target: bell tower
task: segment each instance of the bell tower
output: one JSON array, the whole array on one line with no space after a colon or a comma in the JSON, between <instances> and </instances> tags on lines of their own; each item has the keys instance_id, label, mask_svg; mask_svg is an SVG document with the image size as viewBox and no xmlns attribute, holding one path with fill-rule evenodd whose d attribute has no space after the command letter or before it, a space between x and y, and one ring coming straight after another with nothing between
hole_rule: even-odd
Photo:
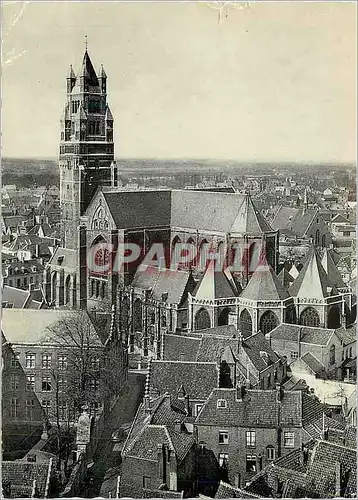
<instances>
[{"instance_id":1,"label":"bell tower","mask_svg":"<svg viewBox=\"0 0 358 500\"><path fill-rule=\"evenodd\" d=\"M61 136L59 156L60 180L60 199L62 215L62 230L63 246L67 248L76 249L78 245L78 228L81 216L86 209L96 189L100 186L115 186L117 182L117 170L114 159L113 124L113 117L107 102L107 76L103 67L96 73L88 53L86 39L86 47L80 70L76 76L71 64L67 77L67 97L64 112L61 121Z\"/></svg>"}]
</instances>

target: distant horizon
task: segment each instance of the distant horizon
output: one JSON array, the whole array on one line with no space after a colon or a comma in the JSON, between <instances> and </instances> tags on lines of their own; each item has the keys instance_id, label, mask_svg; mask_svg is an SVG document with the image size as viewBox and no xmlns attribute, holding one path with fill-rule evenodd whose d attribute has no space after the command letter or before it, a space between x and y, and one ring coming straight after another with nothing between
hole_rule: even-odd
<instances>
[{"instance_id":1,"label":"distant horizon","mask_svg":"<svg viewBox=\"0 0 358 500\"><path fill-rule=\"evenodd\" d=\"M357 165L357 161L331 160L324 160L318 161L314 160L310 161L298 160L261 160L243 159L245 160L231 158L229 159L225 158L193 157L164 157L156 158L158 157L125 156L121 157L115 157L115 161L127 160L138 161L151 161L166 162L164 161L181 162L189 161L198 162L202 161L205 162L219 162L243 164L255 164L259 165L263 164L274 165L288 165L292 164L297 165L318 165L345 166L351 166L353 167ZM2 156L1 161L14 160L33 160L58 161L58 157L54 156L53 157L21 156Z\"/></svg>"}]
</instances>

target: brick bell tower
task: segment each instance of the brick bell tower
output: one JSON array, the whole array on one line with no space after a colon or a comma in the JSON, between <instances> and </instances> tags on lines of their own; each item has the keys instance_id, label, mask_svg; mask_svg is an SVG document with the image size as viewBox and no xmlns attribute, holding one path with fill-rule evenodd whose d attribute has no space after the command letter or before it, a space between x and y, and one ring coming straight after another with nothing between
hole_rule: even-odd
<instances>
[{"instance_id":1,"label":"brick bell tower","mask_svg":"<svg viewBox=\"0 0 358 500\"><path fill-rule=\"evenodd\" d=\"M80 220L98 186L115 186L117 179L117 170L114 158L113 125L113 117L107 102L107 76L102 65L97 75L95 71L88 53L86 39L86 47L81 68L76 77L71 64L67 78L67 99L61 123L61 137L59 157L60 177L60 199L62 215L62 243L65 248L78 249L78 228Z\"/></svg>"}]
</instances>

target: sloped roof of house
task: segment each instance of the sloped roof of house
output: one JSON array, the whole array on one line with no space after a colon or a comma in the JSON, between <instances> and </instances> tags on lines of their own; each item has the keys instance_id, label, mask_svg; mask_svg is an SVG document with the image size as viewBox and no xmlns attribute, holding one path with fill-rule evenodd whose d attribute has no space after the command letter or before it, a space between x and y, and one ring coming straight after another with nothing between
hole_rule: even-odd
<instances>
[{"instance_id":1,"label":"sloped roof of house","mask_svg":"<svg viewBox=\"0 0 358 500\"><path fill-rule=\"evenodd\" d=\"M356 450L331 442L319 440L312 440L307 445L309 452L307 464L302 463L300 450L296 449L275 461L266 467L253 478L247 489L262 496L274 496L270 485L274 476L283 484L282 497L302 497L321 498L336 497L336 475L337 465L341 464L348 473L345 489L342 493L342 497L353 497L356 493Z\"/></svg>"},{"instance_id":2,"label":"sloped roof of house","mask_svg":"<svg viewBox=\"0 0 358 500\"><path fill-rule=\"evenodd\" d=\"M323 405L315 398L300 391L285 391L280 401L278 397L278 391L274 390L265 390L247 389L243 398L238 400L237 393L237 389L221 389L213 389L209 397L205 403L196 419L196 425L224 425L236 427L277 427L279 424L293 426L299 426L308 423L322 415ZM222 399L226 401L226 407L218 407L217 402Z\"/></svg>"},{"instance_id":3,"label":"sloped roof of house","mask_svg":"<svg viewBox=\"0 0 358 500\"><path fill-rule=\"evenodd\" d=\"M336 332L337 335L343 343L343 345L348 345L356 341L357 338L356 325L352 325L346 328L344 327L337 328Z\"/></svg>"},{"instance_id":4,"label":"sloped roof of house","mask_svg":"<svg viewBox=\"0 0 358 500\"><path fill-rule=\"evenodd\" d=\"M320 261L316 250L314 246L312 246L304 264L304 265L299 274L290 288L290 294L294 297L299 297L323 299L331 295L336 295L338 293L323 267Z\"/></svg>"},{"instance_id":5,"label":"sloped roof of house","mask_svg":"<svg viewBox=\"0 0 358 500\"><path fill-rule=\"evenodd\" d=\"M277 211L271 223L272 227L276 230L285 229L289 229L298 236L302 237L306 234L317 212L317 209L307 208L309 209L288 207L280 206Z\"/></svg>"},{"instance_id":6,"label":"sloped roof of house","mask_svg":"<svg viewBox=\"0 0 358 500\"><path fill-rule=\"evenodd\" d=\"M262 356L261 353L265 352L267 355L269 365L279 361L279 356L274 352L269 343L261 331L246 338L242 342L242 348L243 348L253 364L258 371L262 371L266 369L268 365L265 360Z\"/></svg>"},{"instance_id":7,"label":"sloped roof of house","mask_svg":"<svg viewBox=\"0 0 358 500\"><path fill-rule=\"evenodd\" d=\"M272 330L269 335L272 340L285 340L297 342L300 341L307 344L313 344L325 346L329 343L333 335L337 330L325 328L303 326L285 323L282 323Z\"/></svg>"},{"instance_id":8,"label":"sloped roof of house","mask_svg":"<svg viewBox=\"0 0 358 500\"><path fill-rule=\"evenodd\" d=\"M195 282L190 271L178 270L161 270L153 266L149 266L144 269L141 265L137 271L130 286L144 290L152 289L152 297L156 300L162 300L163 295L167 294L166 302L173 304L181 304L187 297L187 292L192 292L195 286Z\"/></svg>"},{"instance_id":9,"label":"sloped roof of house","mask_svg":"<svg viewBox=\"0 0 358 500\"><path fill-rule=\"evenodd\" d=\"M247 285L241 293L240 297L251 300L259 301L268 300L285 300L290 296L286 289L282 285L280 281L273 271L272 267L267 264L267 262L262 262L256 269Z\"/></svg>"},{"instance_id":10,"label":"sloped roof of house","mask_svg":"<svg viewBox=\"0 0 358 500\"><path fill-rule=\"evenodd\" d=\"M48 463L36 463L17 461L2 461L2 479L3 483L8 481L11 485L11 496L14 498L24 496L32 497L31 496L34 480L36 481L36 487L38 492L36 496L39 498L47 498L47 493L46 488L48 485L48 480L53 464L51 459Z\"/></svg>"},{"instance_id":11,"label":"sloped roof of house","mask_svg":"<svg viewBox=\"0 0 358 500\"><path fill-rule=\"evenodd\" d=\"M316 374L318 374L325 370L325 368L323 364L309 352L307 352L303 357L302 355L301 360L305 363L306 363L309 368Z\"/></svg>"},{"instance_id":12,"label":"sloped roof of house","mask_svg":"<svg viewBox=\"0 0 358 500\"><path fill-rule=\"evenodd\" d=\"M189 396L193 400L205 400L211 392L212 388L218 386L219 378L218 369L216 363L212 362L162 361L157 360L151 362L149 375L150 381L150 390L160 394L168 393L174 397L181 391Z\"/></svg>"},{"instance_id":13,"label":"sloped roof of house","mask_svg":"<svg viewBox=\"0 0 358 500\"><path fill-rule=\"evenodd\" d=\"M215 494L215 499L238 498L246 499L247 498L260 498L260 497L256 495L239 488L236 488L229 484L222 481L220 481L218 488Z\"/></svg>"},{"instance_id":14,"label":"sloped roof of house","mask_svg":"<svg viewBox=\"0 0 358 500\"><path fill-rule=\"evenodd\" d=\"M323 254L321 262L324 269L325 270L330 281L335 287L340 288L346 288L346 286L342 279L342 278L335 264L330 251L325 248Z\"/></svg>"}]
</instances>

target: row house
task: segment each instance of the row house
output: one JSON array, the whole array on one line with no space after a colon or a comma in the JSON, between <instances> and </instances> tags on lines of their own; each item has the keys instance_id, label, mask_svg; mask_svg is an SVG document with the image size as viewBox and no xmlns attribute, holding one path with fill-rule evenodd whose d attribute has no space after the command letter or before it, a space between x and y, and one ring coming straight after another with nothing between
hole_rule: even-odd
<instances>
[{"instance_id":1,"label":"row house","mask_svg":"<svg viewBox=\"0 0 358 500\"><path fill-rule=\"evenodd\" d=\"M285 392L280 386L274 390L260 390L248 389L243 384L231 389L214 388L198 415L195 421L194 425L198 443L203 447L212 451L222 471L222 478L238 488L247 486L258 471L263 469L278 457L284 456L294 449L301 447L304 442L304 425L309 424L311 420L322 414L324 408L315 397L298 391Z\"/></svg>"},{"instance_id":2,"label":"row house","mask_svg":"<svg viewBox=\"0 0 358 500\"><path fill-rule=\"evenodd\" d=\"M195 439L193 432L192 424L187 424L188 411L167 393L155 398L150 398L146 392L143 403L139 407L127 438L122 450L122 462L119 488L121 497L141 498L145 497L156 498L163 498L192 497L196 495L197 463Z\"/></svg>"},{"instance_id":3,"label":"row house","mask_svg":"<svg viewBox=\"0 0 358 500\"><path fill-rule=\"evenodd\" d=\"M277 383L282 383L286 377L286 359L276 354L261 332L243 339L234 325L229 325L184 335L166 334L163 339L164 347L163 356L165 361L216 362L220 373L219 387L235 387L238 381L248 382L252 387L266 389L275 387Z\"/></svg>"}]
</instances>

